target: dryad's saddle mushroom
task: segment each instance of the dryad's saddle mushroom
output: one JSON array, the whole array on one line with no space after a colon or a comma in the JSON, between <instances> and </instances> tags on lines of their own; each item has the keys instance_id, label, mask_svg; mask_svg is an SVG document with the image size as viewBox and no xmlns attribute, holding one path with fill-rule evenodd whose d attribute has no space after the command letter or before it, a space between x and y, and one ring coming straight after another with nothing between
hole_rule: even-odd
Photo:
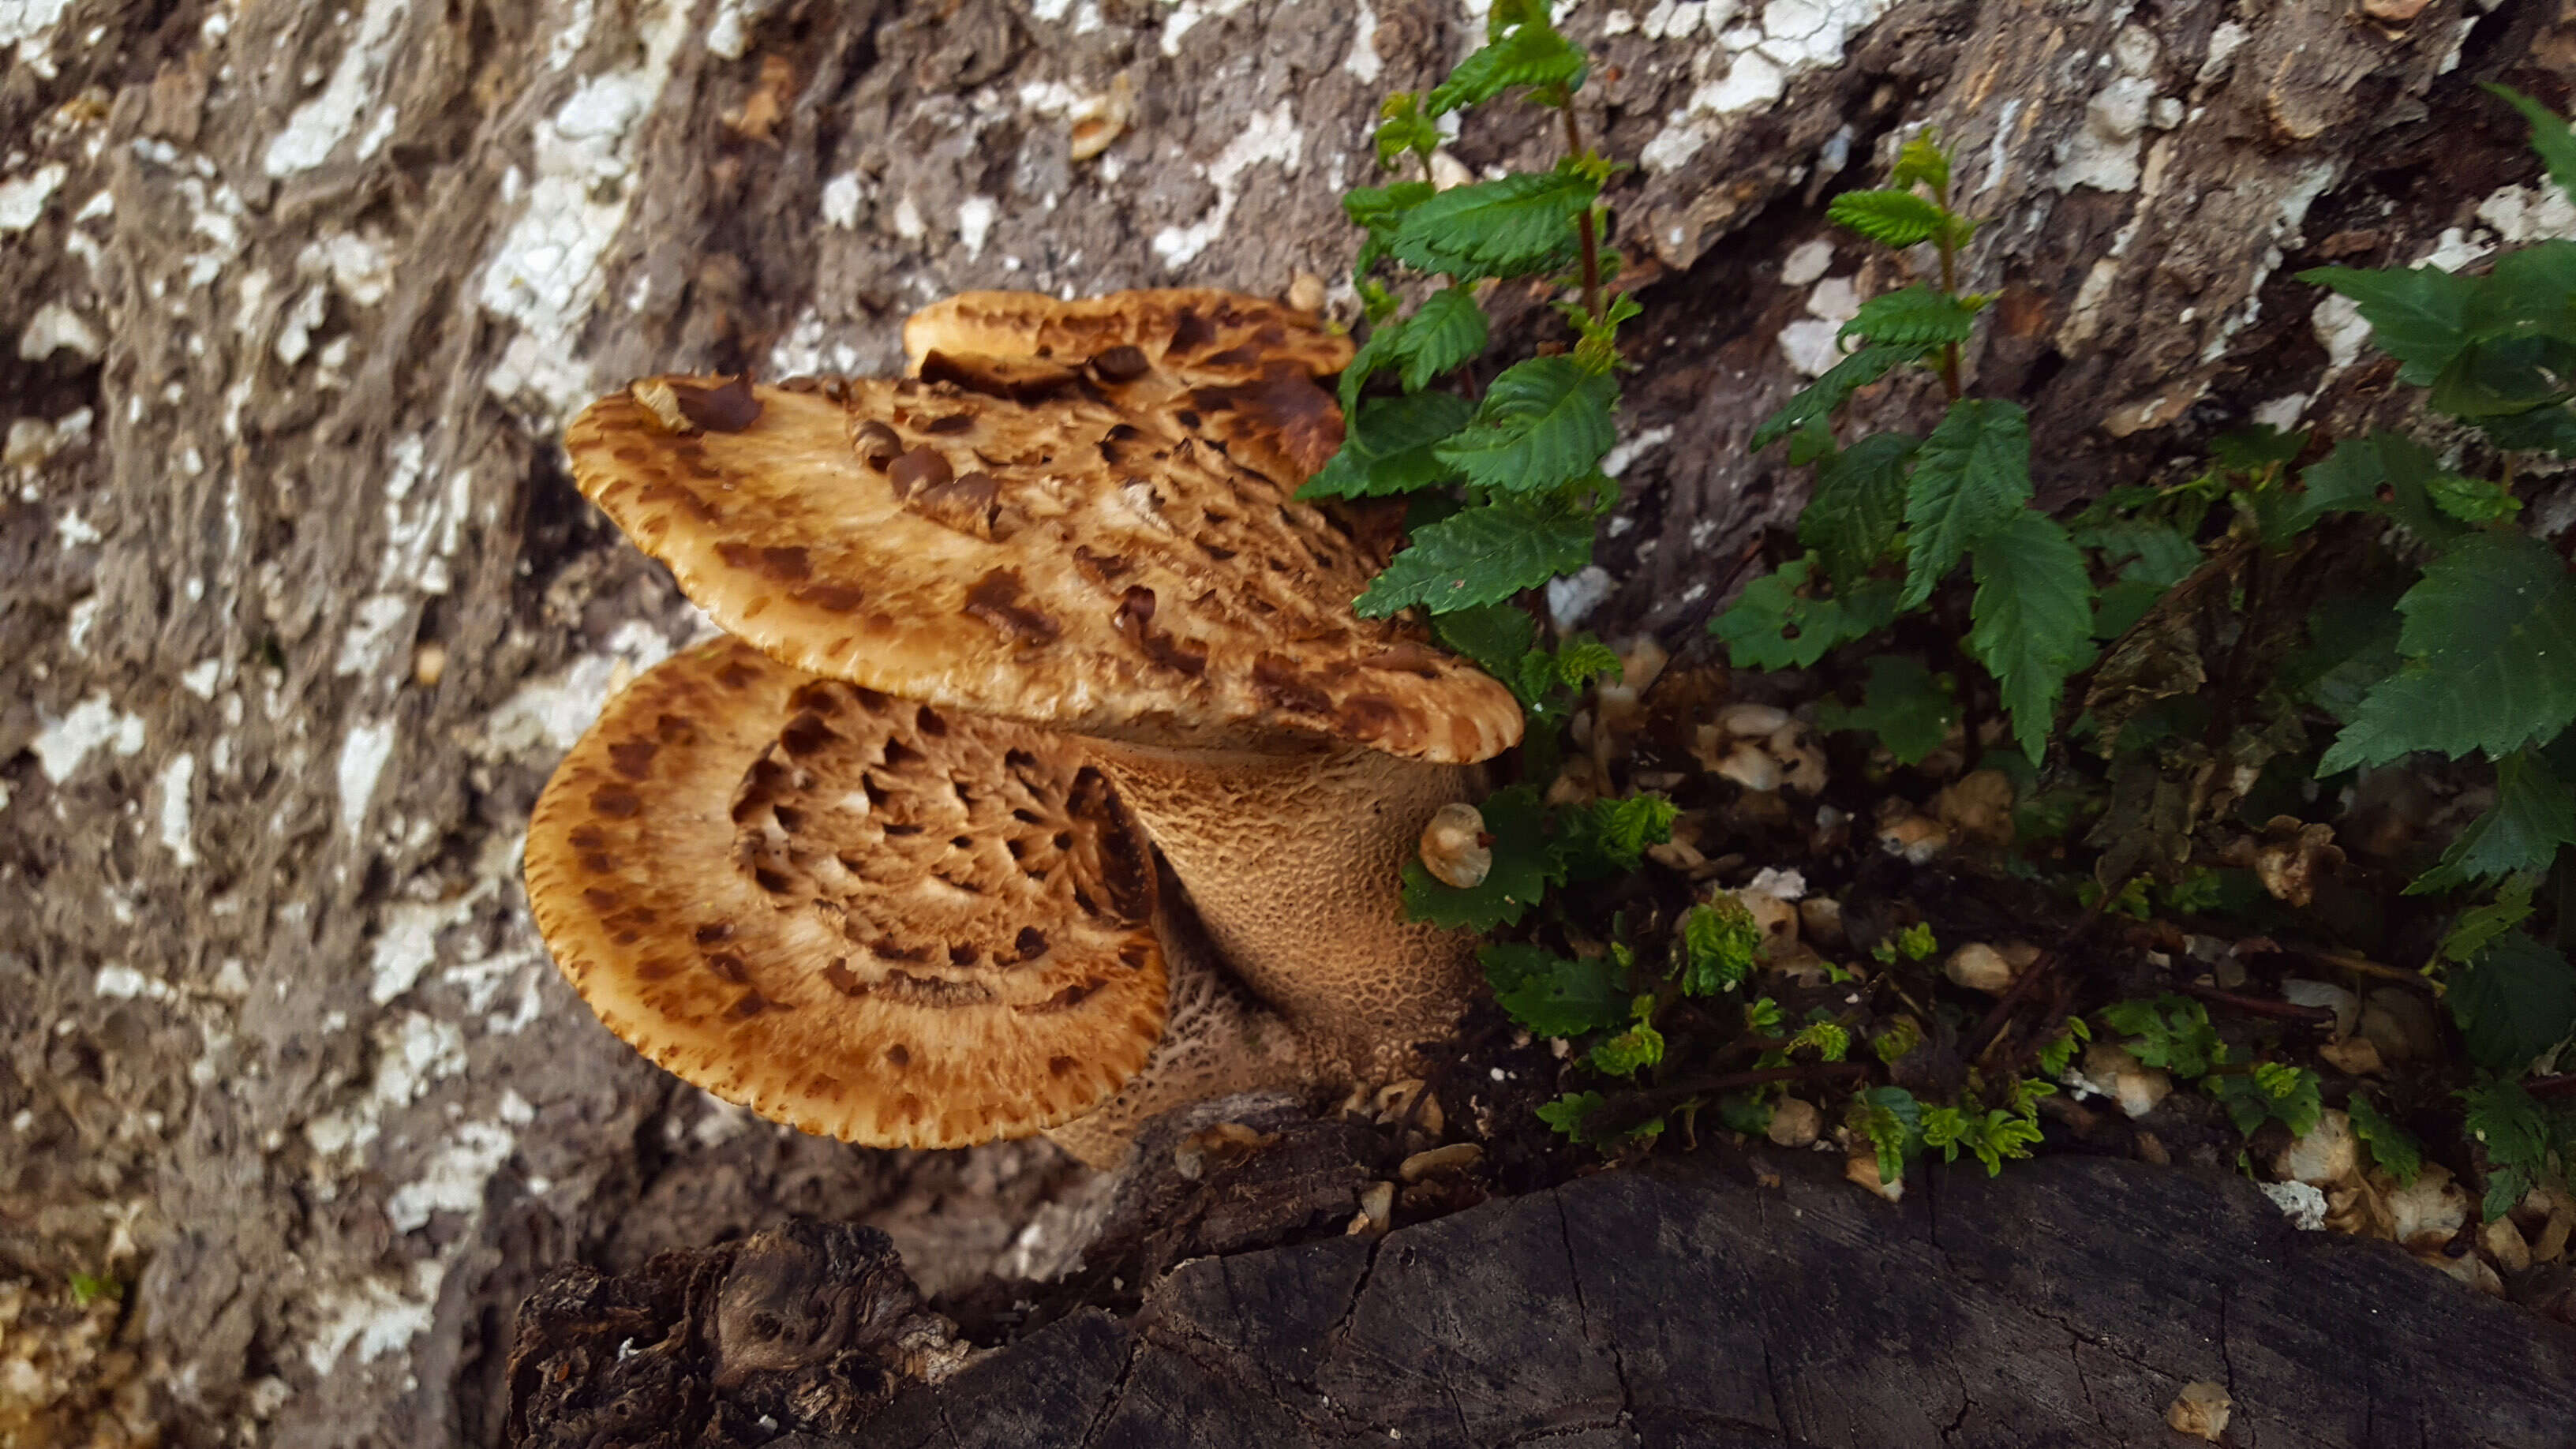
<instances>
[{"instance_id":1,"label":"dryad's saddle mushroom","mask_svg":"<svg viewBox=\"0 0 2576 1449\"><path fill-rule=\"evenodd\" d=\"M1518 740L1522 718L1504 687L1398 624L1358 619L1349 606L1379 560L1343 526L1292 494L1340 441L1339 411L1316 379L1340 368L1350 348L1302 314L1220 292L1167 290L1068 303L1024 294L968 294L918 314L905 330L914 375L900 380L655 378L589 407L567 432L577 482L736 639L683 654L632 685L563 765L532 822L528 873L541 927L567 973L609 1026L694 1083L809 1129L881 1145L943 1146L1048 1128L1097 1161L1150 1111L1241 1086L1384 1081L1451 1026L1470 979L1471 940L1402 918L1398 868L1434 811L1473 792L1475 766ZM1158 893L1151 841L1225 966L1202 960Z\"/></svg>"}]
</instances>

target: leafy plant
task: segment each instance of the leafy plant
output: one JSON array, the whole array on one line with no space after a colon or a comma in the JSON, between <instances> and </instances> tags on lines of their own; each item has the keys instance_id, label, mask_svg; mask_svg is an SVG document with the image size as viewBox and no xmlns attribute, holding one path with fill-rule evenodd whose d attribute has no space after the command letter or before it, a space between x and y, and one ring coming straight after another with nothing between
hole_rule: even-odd
<instances>
[{"instance_id":1,"label":"leafy plant","mask_svg":"<svg viewBox=\"0 0 2576 1449\"><path fill-rule=\"evenodd\" d=\"M1353 273L1371 331L1340 381L1347 441L1301 491L1303 498L1414 497L1416 525L1407 544L1355 603L1368 618L1420 607L1442 640L1504 681L1541 723L1551 722L1589 680L1617 668L1608 651L1580 635L1556 651L1537 646L1532 620L1512 599L1590 562L1595 521L1617 498L1599 464L1616 439L1618 328L1639 313L1632 297L1611 294L1600 189L1618 169L1585 143L1573 102L1590 69L1586 55L1553 28L1548 0L1499 0L1489 12L1486 41L1428 93L1388 96L1373 140L1380 167L1421 175L1347 193L1344 210L1366 233ZM1567 152L1555 169L1438 189L1430 178L1443 118L1517 93L1560 115ZM1506 365L1478 396L1460 371L1483 357L1493 328L1477 296L1481 282L1545 278L1567 296L1556 304L1575 334L1574 345ZM1382 274L1442 282L1409 313ZM1370 390L1384 376L1400 391Z\"/></svg>"},{"instance_id":2,"label":"leafy plant","mask_svg":"<svg viewBox=\"0 0 2576 1449\"><path fill-rule=\"evenodd\" d=\"M2416 751L2484 755L2495 767L2495 804L2459 833L2409 891L2430 892L2501 881L2494 904L2465 912L2434 960L2458 973L2448 999L2475 1059L2492 1070L2519 1073L2576 1031L2576 969L2559 950L2518 928L2529 912L2530 879L2552 868L2576 837L2576 791L2553 744L2576 719L2576 583L2556 548L2520 528L2512 455L2529 449L2576 457L2576 242L2553 238L2500 255L2482 277L2425 266L2402 269L2317 268L2300 275L2351 300L2404 381L2427 388L2428 407L2482 433L2504 459L2501 477L2480 479L2445 470L2423 447L2387 431L2345 443L2305 475L2312 505L2382 513L2432 558L2399 600L2395 657L2354 698L2317 774L2392 763ZM2524 115L2554 183L2576 198L2576 131L2528 96L2489 86Z\"/></svg>"},{"instance_id":3,"label":"leafy plant","mask_svg":"<svg viewBox=\"0 0 2576 1449\"><path fill-rule=\"evenodd\" d=\"M1806 554L1751 585L1712 625L1739 668L1805 667L1927 605L1936 587L1964 560L1976 583L1965 653L1994 679L2016 743L2034 764L2043 757L2065 679L2090 659L2094 590L2084 556L2062 525L2031 508L2028 419L2016 403L1963 395L1960 351L1991 298L1959 290L1959 253L1979 224L1951 208L1951 157L1927 131L1903 146L1886 189L1848 192L1829 203L1829 218L1850 232L1900 251L1929 243L1937 257L1938 277L1869 300L1840 331L1851 351L1754 430L1755 449L1790 439L1792 460L1814 466L1815 489L1797 530ZM1831 724L1873 727L1899 759L1919 761L1938 744L1952 713L1927 670L1891 665L1872 674L1868 701ZM1840 447L1831 432L1832 417L1858 390L1912 365L1936 372L1950 405L1927 437L1874 433Z\"/></svg>"},{"instance_id":4,"label":"leafy plant","mask_svg":"<svg viewBox=\"0 0 2576 1449\"><path fill-rule=\"evenodd\" d=\"M2576 1113L2548 1108L2511 1079L2491 1079L2458 1094L2466 1107L2464 1130L2481 1148L2486 1163L2486 1190L2482 1204L2484 1220L2491 1221L2505 1213L2536 1186L2567 1186L2570 1164L2576 1164Z\"/></svg>"}]
</instances>

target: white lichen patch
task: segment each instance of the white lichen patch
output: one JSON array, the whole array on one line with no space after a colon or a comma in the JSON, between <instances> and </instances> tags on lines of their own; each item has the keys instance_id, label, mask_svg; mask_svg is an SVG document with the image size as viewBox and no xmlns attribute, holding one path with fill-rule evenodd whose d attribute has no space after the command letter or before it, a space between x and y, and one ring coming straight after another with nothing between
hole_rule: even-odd
<instances>
[{"instance_id":1,"label":"white lichen patch","mask_svg":"<svg viewBox=\"0 0 2576 1449\"><path fill-rule=\"evenodd\" d=\"M1289 176L1298 172L1304 149L1304 135L1294 120L1290 104L1284 100L1268 112L1252 112L1242 129L1206 168L1206 178L1217 193L1217 200L1205 215L1187 227L1162 229L1152 240L1153 249L1167 268L1176 269L1186 264L1222 235L1240 198L1243 176L1250 168L1263 162L1274 162Z\"/></svg>"},{"instance_id":2,"label":"white lichen patch","mask_svg":"<svg viewBox=\"0 0 2576 1449\"><path fill-rule=\"evenodd\" d=\"M46 164L30 174L0 181L0 235L26 231L41 217L50 198L68 175L66 166L59 162ZM5 20L0 20L0 33L5 33ZM5 6L0 6L0 14L5 14Z\"/></svg>"},{"instance_id":3,"label":"white lichen patch","mask_svg":"<svg viewBox=\"0 0 2576 1449\"><path fill-rule=\"evenodd\" d=\"M1546 587L1546 597L1551 617L1560 629L1572 629L1610 596L1615 584L1607 570L1599 565L1591 565L1572 576L1550 580Z\"/></svg>"},{"instance_id":4,"label":"white lichen patch","mask_svg":"<svg viewBox=\"0 0 2576 1449\"><path fill-rule=\"evenodd\" d=\"M97 333L76 313L59 301L48 301L38 308L21 334L17 347L17 355L24 361L42 362L58 351L69 350L86 360L95 361L103 355L103 346Z\"/></svg>"},{"instance_id":5,"label":"white lichen patch","mask_svg":"<svg viewBox=\"0 0 2576 1449\"><path fill-rule=\"evenodd\" d=\"M208 658L182 672L179 677L180 684L202 700L211 700L222 671L221 658Z\"/></svg>"},{"instance_id":6,"label":"white lichen patch","mask_svg":"<svg viewBox=\"0 0 2576 1449\"><path fill-rule=\"evenodd\" d=\"M1675 430L1671 425L1658 425L1619 441L1601 458L1600 469L1611 478L1622 477L1635 460L1670 440Z\"/></svg>"},{"instance_id":7,"label":"white lichen patch","mask_svg":"<svg viewBox=\"0 0 2576 1449\"><path fill-rule=\"evenodd\" d=\"M179 752L167 762L158 777L159 808L158 819L160 841L181 869L191 869L199 862L193 842L191 815L191 792L196 760L191 752Z\"/></svg>"},{"instance_id":8,"label":"white lichen patch","mask_svg":"<svg viewBox=\"0 0 2576 1449\"><path fill-rule=\"evenodd\" d=\"M101 998L120 1000L149 1000L166 1004L176 1000L178 994L168 983L147 975L132 967L118 964L101 967L95 975L93 985L94 993Z\"/></svg>"},{"instance_id":9,"label":"white lichen patch","mask_svg":"<svg viewBox=\"0 0 2576 1449\"><path fill-rule=\"evenodd\" d=\"M1203 20L1228 18L1242 8L1246 0L1182 0L1165 20L1159 43L1161 52L1165 57L1177 57L1180 53L1182 39Z\"/></svg>"},{"instance_id":10,"label":"white lichen patch","mask_svg":"<svg viewBox=\"0 0 2576 1449\"><path fill-rule=\"evenodd\" d=\"M1831 368L1844 356L1839 337L1841 327L1857 314L1860 304L1855 276L1836 276L1819 280L1804 301L1808 316L1785 325L1775 339L1787 363L1802 375L1815 378Z\"/></svg>"},{"instance_id":11,"label":"white lichen patch","mask_svg":"<svg viewBox=\"0 0 2576 1449\"><path fill-rule=\"evenodd\" d=\"M353 612L355 617L345 632L334 664L335 675L375 678L382 673L396 645L402 641L398 628L410 620L412 607L408 598L380 592L360 601Z\"/></svg>"},{"instance_id":12,"label":"white lichen patch","mask_svg":"<svg viewBox=\"0 0 2576 1449\"><path fill-rule=\"evenodd\" d=\"M608 654L587 656L543 678L524 684L487 717L481 739L473 745L478 756L494 761L542 752L555 757L568 750L596 719L606 700L623 679L661 662L673 651L669 640L646 623L631 620L618 626L608 639Z\"/></svg>"},{"instance_id":13,"label":"white lichen patch","mask_svg":"<svg viewBox=\"0 0 2576 1449\"><path fill-rule=\"evenodd\" d=\"M1375 37L1378 21L1374 8L1365 0L1360 0L1355 9L1352 46L1343 63L1343 70L1364 85L1375 86L1383 70L1383 62L1375 46Z\"/></svg>"},{"instance_id":14,"label":"white lichen patch","mask_svg":"<svg viewBox=\"0 0 2576 1449\"><path fill-rule=\"evenodd\" d=\"M367 1088L345 1106L309 1119L303 1128L307 1143L324 1158L348 1159L374 1143L380 1137L384 1115L418 1100L438 1082L461 1073L468 1062L461 1028L419 1012L406 1012L372 1032L376 1064ZM316 1163L316 1174L325 1172L330 1164Z\"/></svg>"},{"instance_id":15,"label":"white lichen patch","mask_svg":"<svg viewBox=\"0 0 2576 1449\"><path fill-rule=\"evenodd\" d=\"M354 724L343 739L335 770L342 830L353 841L360 838L372 799L392 750L397 726L387 718Z\"/></svg>"},{"instance_id":16,"label":"white lichen patch","mask_svg":"<svg viewBox=\"0 0 2576 1449\"><path fill-rule=\"evenodd\" d=\"M2498 189L2480 202L2474 215L2495 231L2501 243L2518 246L2542 240L2576 237L2576 206L2555 184L2544 182L2526 186L2510 185Z\"/></svg>"},{"instance_id":17,"label":"white lichen patch","mask_svg":"<svg viewBox=\"0 0 2576 1449\"><path fill-rule=\"evenodd\" d=\"M1640 149L1640 164L1649 174L1667 172L1682 166L1718 136L1725 118L1767 108L1784 97L1790 84L1809 71L1840 64L1850 38L1883 15L1893 0L1773 0L1746 24L1733 24L1739 7L1724 0L1703 6L1657 5L1637 27L1652 38L1679 38L1700 29L1715 33L1718 43L1701 48L1692 61L1696 86L1685 106L1666 115L1665 126Z\"/></svg>"},{"instance_id":18,"label":"white lichen patch","mask_svg":"<svg viewBox=\"0 0 2576 1449\"><path fill-rule=\"evenodd\" d=\"M2108 53L2115 75L2087 103L2084 122L2062 144L2054 183L2061 191L2087 186L2110 192L2134 191L2139 185L2142 141L2157 90L2152 76L2161 53L2158 40L2140 26L2126 26L2119 32Z\"/></svg>"},{"instance_id":19,"label":"white lichen patch","mask_svg":"<svg viewBox=\"0 0 2576 1449\"><path fill-rule=\"evenodd\" d=\"M863 198L861 181L856 172L846 172L829 179L821 189L820 199L822 215L827 225L842 229L855 229L858 223L860 205Z\"/></svg>"},{"instance_id":20,"label":"white lichen patch","mask_svg":"<svg viewBox=\"0 0 2576 1449\"><path fill-rule=\"evenodd\" d=\"M370 953L370 1000L382 1006L409 992L437 958L439 934L468 920L479 907L497 895L506 881L516 880L523 836L488 836L479 852L471 882L465 891L435 902L399 901L385 907ZM488 1004L488 992L468 1003L478 1012Z\"/></svg>"},{"instance_id":21,"label":"white lichen patch","mask_svg":"<svg viewBox=\"0 0 2576 1449\"><path fill-rule=\"evenodd\" d=\"M680 45L691 35L692 5L665 0L645 20L642 63L583 81L557 110L533 125L534 179L524 183L523 209L484 272L479 297L484 309L520 326L486 384L504 400L532 394L555 416L563 416L594 391L589 368L576 359L579 332L606 287L601 259L624 225L632 203L634 151L639 124L659 98Z\"/></svg>"},{"instance_id":22,"label":"white lichen patch","mask_svg":"<svg viewBox=\"0 0 2576 1449\"><path fill-rule=\"evenodd\" d=\"M354 1346L361 1366L400 1352L415 1338L430 1331L447 1265L441 1260L425 1260L412 1263L405 1277L384 1276L366 1279L353 1288L325 1290L312 1300L320 1321L306 1350L306 1362L318 1376L333 1375L344 1353Z\"/></svg>"},{"instance_id":23,"label":"white lichen patch","mask_svg":"<svg viewBox=\"0 0 2576 1449\"><path fill-rule=\"evenodd\" d=\"M960 241L967 251L970 260L979 258L987 242L991 228L1000 213L995 199L978 194L969 196L959 204L957 215L957 229Z\"/></svg>"},{"instance_id":24,"label":"white lichen patch","mask_svg":"<svg viewBox=\"0 0 2576 1449\"><path fill-rule=\"evenodd\" d=\"M385 1201L386 1216L397 1233L410 1233L427 1225L433 1214L443 1211L479 1219L487 1183L515 1149L515 1135L497 1123L466 1123L459 1126L426 1163L419 1178L395 1190Z\"/></svg>"},{"instance_id":25,"label":"white lichen patch","mask_svg":"<svg viewBox=\"0 0 2576 1449\"><path fill-rule=\"evenodd\" d=\"M281 178L322 165L349 135L370 98L380 92L379 80L392 52L401 24L410 12L409 0L368 0L355 32L343 48L323 89L297 107L284 129L271 139L263 155L263 166L270 177ZM394 110L387 104L362 137L357 159L369 159L390 133Z\"/></svg>"},{"instance_id":26,"label":"white lichen patch","mask_svg":"<svg viewBox=\"0 0 2576 1449\"><path fill-rule=\"evenodd\" d=\"M117 710L103 690L82 700L60 719L48 721L30 744L48 781L56 785L66 782L95 749L106 747L119 756L129 757L140 751L145 739L145 724L139 716Z\"/></svg>"}]
</instances>

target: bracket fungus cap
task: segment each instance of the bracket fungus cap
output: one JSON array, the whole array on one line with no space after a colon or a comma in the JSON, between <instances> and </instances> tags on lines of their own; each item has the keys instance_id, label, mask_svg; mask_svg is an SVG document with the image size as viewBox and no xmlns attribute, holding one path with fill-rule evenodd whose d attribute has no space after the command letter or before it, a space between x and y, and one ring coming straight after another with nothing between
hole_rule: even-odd
<instances>
[{"instance_id":1,"label":"bracket fungus cap","mask_svg":"<svg viewBox=\"0 0 2576 1449\"><path fill-rule=\"evenodd\" d=\"M1109 1102L1153 1054L1169 1008L1152 854L1104 775L1064 736L962 716L798 673L729 638L685 651L622 691L554 775L531 819L525 872L535 917L562 970L603 1022L653 1061L719 1096L805 1130L878 1146L945 1147L1025 1134L1072 1120Z\"/></svg>"},{"instance_id":2,"label":"bracket fungus cap","mask_svg":"<svg viewBox=\"0 0 2576 1449\"><path fill-rule=\"evenodd\" d=\"M589 406L566 436L578 484L723 627L793 668L940 705L1128 743L1184 748L1290 751L1351 744L1433 764L1484 761L1520 739L1521 711L1501 683L1428 643L1418 626L1357 618L1348 603L1366 587L1375 563L1346 530L1277 481L1192 430L1208 421L1180 395L1141 405L1089 384L1029 401L944 380L806 380L754 388L741 426L675 430L643 399L721 390L721 378L655 378Z\"/></svg>"}]
</instances>

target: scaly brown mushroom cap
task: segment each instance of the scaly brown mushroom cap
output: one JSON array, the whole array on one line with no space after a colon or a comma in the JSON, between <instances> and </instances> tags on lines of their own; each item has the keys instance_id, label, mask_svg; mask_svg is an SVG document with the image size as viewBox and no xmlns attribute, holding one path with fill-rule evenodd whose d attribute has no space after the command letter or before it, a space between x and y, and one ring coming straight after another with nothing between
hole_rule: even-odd
<instances>
[{"instance_id":1,"label":"scaly brown mushroom cap","mask_svg":"<svg viewBox=\"0 0 2576 1449\"><path fill-rule=\"evenodd\" d=\"M788 670L741 642L721 639L665 661L622 692L559 768L535 810L526 849L528 891L542 932L563 971L604 1023L662 1067L776 1121L870 1145L947 1148L1062 1124L1109 1103L1152 1054L1169 1009L1151 854L1102 773L1064 736L946 712Z\"/></svg>"},{"instance_id":2,"label":"scaly brown mushroom cap","mask_svg":"<svg viewBox=\"0 0 2576 1449\"><path fill-rule=\"evenodd\" d=\"M1193 435L1182 405L1134 408L1096 387L1024 403L944 382L854 380L753 387L711 378L657 378L591 405L566 434L577 483L725 627L793 667L898 695L1089 735L1155 746L1289 750L1344 743L1438 764L1485 760L1518 740L1523 722L1512 695L1489 676L1426 643L1412 626L1358 619L1348 607L1373 570L1349 536L1282 484Z\"/></svg>"},{"instance_id":3,"label":"scaly brown mushroom cap","mask_svg":"<svg viewBox=\"0 0 2576 1449\"><path fill-rule=\"evenodd\" d=\"M1319 317L1256 298L1204 288L1133 291L1071 301L1030 292L969 292L913 313L903 332L909 368L915 375L1025 400L1078 382L1137 411L1169 411L1190 431L1292 492L1342 445L1342 417L1331 395L1313 381L1341 371L1355 351L1347 336L1328 331Z\"/></svg>"}]
</instances>

